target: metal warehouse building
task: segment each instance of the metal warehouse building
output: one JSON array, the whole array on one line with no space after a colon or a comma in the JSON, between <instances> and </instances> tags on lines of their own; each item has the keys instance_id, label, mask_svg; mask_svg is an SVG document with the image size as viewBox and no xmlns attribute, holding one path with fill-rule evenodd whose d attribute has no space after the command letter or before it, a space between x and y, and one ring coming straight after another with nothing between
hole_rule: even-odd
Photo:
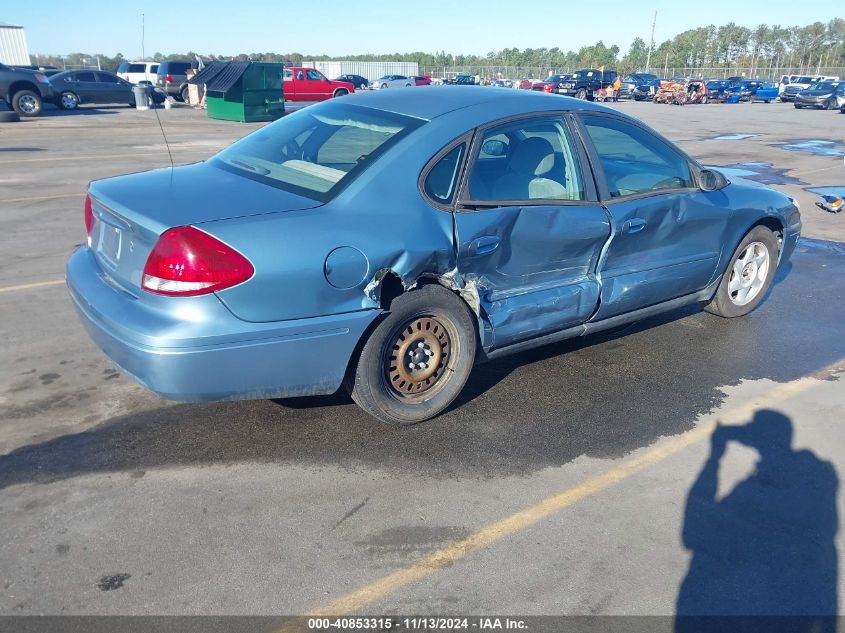
<instances>
[{"instance_id":1,"label":"metal warehouse building","mask_svg":"<svg viewBox=\"0 0 845 633\"><path fill-rule=\"evenodd\" d=\"M31 63L28 49L26 41L25 32L23 27L0 22L0 63L4 63L10 65L28 65Z\"/></svg>"}]
</instances>

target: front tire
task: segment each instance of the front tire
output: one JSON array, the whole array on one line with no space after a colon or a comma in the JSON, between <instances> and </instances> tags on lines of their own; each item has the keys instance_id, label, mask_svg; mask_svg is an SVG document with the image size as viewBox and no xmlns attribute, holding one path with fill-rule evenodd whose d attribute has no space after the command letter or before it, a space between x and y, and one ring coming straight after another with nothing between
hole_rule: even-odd
<instances>
[{"instance_id":1,"label":"front tire","mask_svg":"<svg viewBox=\"0 0 845 633\"><path fill-rule=\"evenodd\" d=\"M30 90L19 90L12 98L12 107L21 117L36 117L41 114L43 105L41 96L35 92Z\"/></svg>"},{"instance_id":2,"label":"front tire","mask_svg":"<svg viewBox=\"0 0 845 633\"><path fill-rule=\"evenodd\" d=\"M586 90L582 88L582 89L577 90L575 94L575 98L582 100L586 100L587 98L587 94Z\"/></svg>"},{"instance_id":3,"label":"front tire","mask_svg":"<svg viewBox=\"0 0 845 633\"><path fill-rule=\"evenodd\" d=\"M79 98L75 93L67 91L61 94L59 100L59 105L65 110L74 110L78 108L79 104Z\"/></svg>"},{"instance_id":4,"label":"front tire","mask_svg":"<svg viewBox=\"0 0 845 633\"><path fill-rule=\"evenodd\" d=\"M778 255L777 239L771 230L763 226L757 226L745 236L736 250L713 298L704 308L709 312L727 318L732 318L746 315L756 308L765 296L773 280L777 265Z\"/></svg>"},{"instance_id":5,"label":"front tire","mask_svg":"<svg viewBox=\"0 0 845 633\"><path fill-rule=\"evenodd\" d=\"M335 91L333 95L333 98L341 97L346 95L348 94L348 90L341 88Z\"/></svg>"},{"instance_id":6,"label":"front tire","mask_svg":"<svg viewBox=\"0 0 845 633\"><path fill-rule=\"evenodd\" d=\"M353 399L364 411L386 423L399 426L415 424L434 417L446 410L464 387L474 363L477 344L475 320L467 305L454 293L440 286L430 285L402 295L394 299L386 316L372 332L362 347L357 362L350 372L347 385Z\"/></svg>"}]
</instances>

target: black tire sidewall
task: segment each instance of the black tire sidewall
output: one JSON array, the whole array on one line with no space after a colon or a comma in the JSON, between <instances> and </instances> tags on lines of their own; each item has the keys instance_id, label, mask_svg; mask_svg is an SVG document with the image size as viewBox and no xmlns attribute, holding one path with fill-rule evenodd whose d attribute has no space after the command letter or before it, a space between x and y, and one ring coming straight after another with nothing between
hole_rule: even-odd
<instances>
[{"instance_id":1,"label":"black tire sidewall","mask_svg":"<svg viewBox=\"0 0 845 633\"><path fill-rule=\"evenodd\" d=\"M41 96L35 92L30 90L20 90L12 98L12 108L22 117L36 117L40 115L43 109L43 102ZM19 100L25 95L31 95L37 99L38 107L36 111L32 113L28 113L21 110L19 104Z\"/></svg>"},{"instance_id":2,"label":"black tire sidewall","mask_svg":"<svg viewBox=\"0 0 845 633\"><path fill-rule=\"evenodd\" d=\"M773 232L765 226L758 226L748 232L732 255L720 282L719 287L713 300L717 313L725 317L732 318L746 315L755 309L765 298L772 284L777 268L779 254L777 240ZM766 245L769 251L770 263L766 281L757 296L750 303L740 306L736 305L730 298L728 289L731 271L736 260L751 242L760 242Z\"/></svg>"},{"instance_id":3,"label":"black tire sidewall","mask_svg":"<svg viewBox=\"0 0 845 633\"><path fill-rule=\"evenodd\" d=\"M372 332L364 344L351 377L351 394L355 402L374 417L393 425L410 425L432 418L446 410L463 388L474 364L477 345L476 326L474 316L464 302L451 291L439 286L431 285L399 296L392 302L390 311ZM451 374L440 379L446 380L432 396L426 399L404 401L396 395L387 383L383 362L386 346L390 345L399 328L408 321L421 316L432 316L438 318L451 330L452 348L450 367Z\"/></svg>"},{"instance_id":4,"label":"black tire sidewall","mask_svg":"<svg viewBox=\"0 0 845 633\"><path fill-rule=\"evenodd\" d=\"M71 111L79 108L79 100L78 96L74 93L70 91L65 91L60 94L58 102L59 106L64 110ZM70 108L65 107L62 101L62 97L65 95L73 95L76 100L76 103L74 107Z\"/></svg>"}]
</instances>

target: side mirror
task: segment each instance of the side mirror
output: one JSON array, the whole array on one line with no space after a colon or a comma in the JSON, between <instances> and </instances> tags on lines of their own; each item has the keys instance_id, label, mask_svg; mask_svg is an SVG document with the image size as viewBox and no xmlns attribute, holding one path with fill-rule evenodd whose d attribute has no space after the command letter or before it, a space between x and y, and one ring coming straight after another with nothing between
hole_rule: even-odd
<instances>
[{"instance_id":1,"label":"side mirror","mask_svg":"<svg viewBox=\"0 0 845 633\"><path fill-rule=\"evenodd\" d=\"M499 157L505 155L507 150L506 144L499 140L491 139L484 142L482 146L481 151L489 156Z\"/></svg>"},{"instance_id":2,"label":"side mirror","mask_svg":"<svg viewBox=\"0 0 845 633\"><path fill-rule=\"evenodd\" d=\"M720 172L712 169L704 169L699 174L699 184L701 189L705 191L714 191L719 190L727 186L729 183L728 179Z\"/></svg>"}]
</instances>

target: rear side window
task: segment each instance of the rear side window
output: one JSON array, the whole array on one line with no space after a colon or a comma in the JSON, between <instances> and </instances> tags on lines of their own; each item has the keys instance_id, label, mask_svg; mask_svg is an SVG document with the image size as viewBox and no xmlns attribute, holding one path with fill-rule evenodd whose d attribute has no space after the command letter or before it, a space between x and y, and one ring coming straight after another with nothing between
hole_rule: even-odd
<instances>
[{"instance_id":1,"label":"rear side window","mask_svg":"<svg viewBox=\"0 0 845 633\"><path fill-rule=\"evenodd\" d=\"M221 152L212 159L212 164L242 176L324 202L328 201L378 159L381 154L403 137L424 123L419 119L373 109L346 105L333 100L295 113L257 131Z\"/></svg>"},{"instance_id":2,"label":"rear side window","mask_svg":"<svg viewBox=\"0 0 845 633\"><path fill-rule=\"evenodd\" d=\"M128 64L128 71L123 72L138 73L145 73L145 64Z\"/></svg>"},{"instance_id":3,"label":"rear side window","mask_svg":"<svg viewBox=\"0 0 845 633\"><path fill-rule=\"evenodd\" d=\"M485 132L469 177L469 196L471 200L486 201L536 200L574 201L586 199L576 153L571 138L560 117L532 117L527 119L504 124L489 129Z\"/></svg>"},{"instance_id":4,"label":"rear side window","mask_svg":"<svg viewBox=\"0 0 845 633\"><path fill-rule=\"evenodd\" d=\"M618 119L589 115L584 115L582 119L600 160L611 197L621 197L669 189L688 188L693 185L689 164L685 158L658 138L642 129Z\"/></svg>"},{"instance_id":5,"label":"rear side window","mask_svg":"<svg viewBox=\"0 0 845 633\"><path fill-rule=\"evenodd\" d=\"M118 77L105 73L99 72L96 74L98 81L105 83L121 83Z\"/></svg>"},{"instance_id":6,"label":"rear side window","mask_svg":"<svg viewBox=\"0 0 845 633\"><path fill-rule=\"evenodd\" d=\"M157 73L159 66L159 65L155 64L157 65L152 65L149 72L152 73Z\"/></svg>"},{"instance_id":7,"label":"rear side window","mask_svg":"<svg viewBox=\"0 0 845 633\"><path fill-rule=\"evenodd\" d=\"M462 143L451 150L437 161L428 173L424 182L424 192L435 201L442 204L449 204L453 201L460 171L460 166L466 152L466 144Z\"/></svg>"}]
</instances>

